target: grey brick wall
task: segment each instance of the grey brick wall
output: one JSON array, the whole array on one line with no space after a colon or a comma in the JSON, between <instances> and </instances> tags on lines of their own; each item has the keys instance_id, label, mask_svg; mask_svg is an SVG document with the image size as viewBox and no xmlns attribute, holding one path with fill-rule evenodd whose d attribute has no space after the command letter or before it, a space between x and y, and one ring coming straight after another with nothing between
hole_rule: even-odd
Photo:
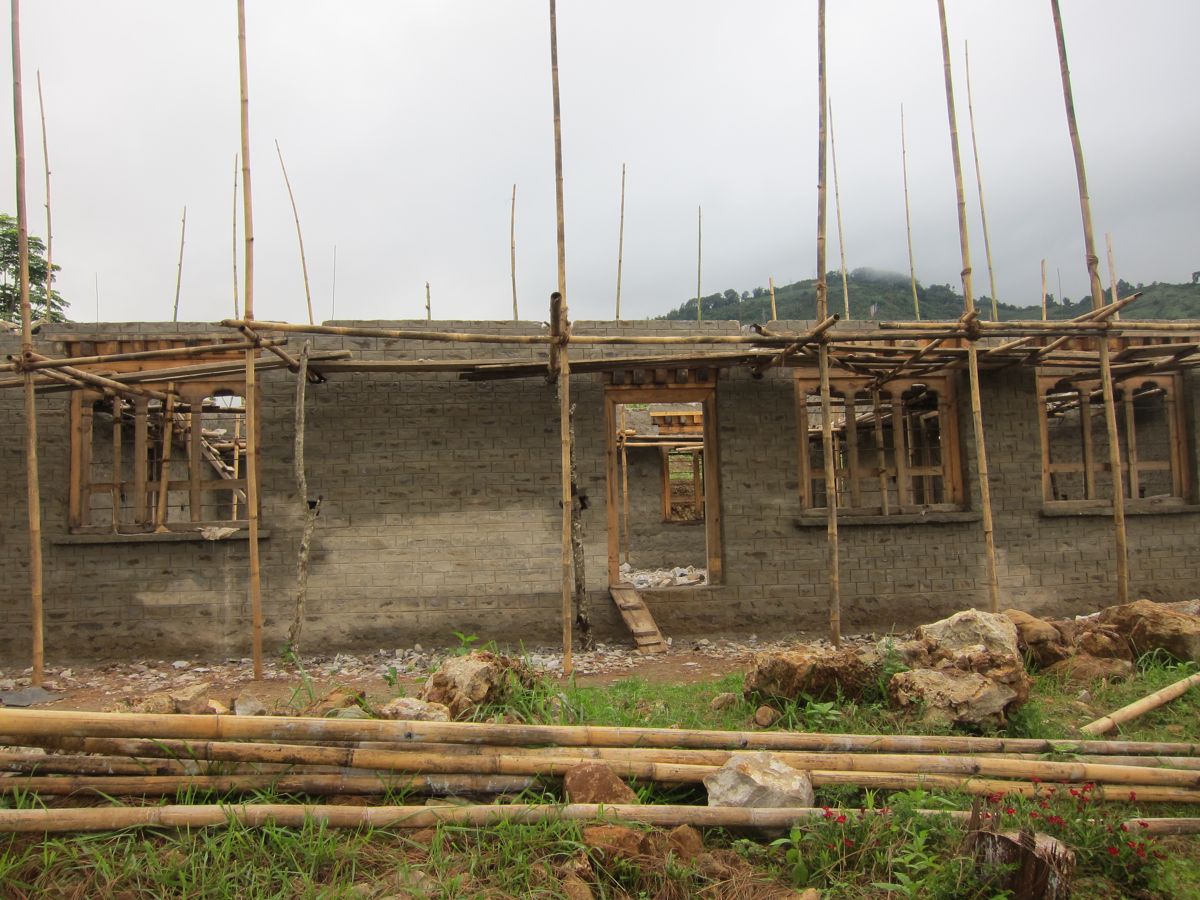
<instances>
[{"instance_id":1,"label":"grey brick wall","mask_svg":"<svg viewBox=\"0 0 1200 900\"><path fill-rule=\"evenodd\" d=\"M554 642L559 634L559 427L555 390L541 378L468 384L449 374L339 374L307 391L308 490L325 501L313 544L306 641L311 649L386 647L451 640L455 630L513 642ZM45 556L46 658L241 655L249 653L246 541L64 544L69 450L66 394L39 395L39 435ZM822 629L827 621L825 529L798 526L797 429L791 373L773 372L760 381L734 371L717 388L725 580L720 586L651 592L647 601L667 634ZM984 402L1003 602L1038 612L1087 612L1113 600L1112 523L1104 517L1050 518L1042 516L1039 441L1032 370L1014 369L985 375ZM980 524L972 521L946 524L845 526L841 531L844 629L908 625L987 601ZM262 561L267 648L280 648L291 616L302 509L292 475L294 379L285 371L263 372ZM0 391L0 468L7 500L0 524L0 660L28 659L28 572L21 390ZM612 638L624 632L605 590L607 553L602 385L590 375L572 377L580 486L590 500L584 516L588 583L597 631ZM1200 516L1188 514L1129 516L1130 562L1134 594L1164 599L1195 596L1200 567L1195 552ZM315 349L350 349L360 359L536 358L534 347L399 342L368 338L319 338ZM54 355L69 335L208 335L212 325L139 323L48 327L38 345ZM695 322L576 322L577 333L694 332ZM438 329L541 333L539 323L437 322ZM976 504L973 441L965 404L960 415L969 501ZM1190 379L1188 433L1194 437L1200 399ZM629 356L629 347L604 347L582 355ZM712 333L735 333L737 323L708 322ZM20 342L4 336L0 350L15 353Z\"/></svg>"}]
</instances>

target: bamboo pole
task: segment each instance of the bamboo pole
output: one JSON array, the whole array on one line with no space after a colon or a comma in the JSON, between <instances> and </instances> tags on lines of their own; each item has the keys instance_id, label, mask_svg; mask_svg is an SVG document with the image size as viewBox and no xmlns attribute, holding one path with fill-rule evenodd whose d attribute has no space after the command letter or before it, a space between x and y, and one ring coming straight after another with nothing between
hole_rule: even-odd
<instances>
[{"instance_id":1,"label":"bamboo pole","mask_svg":"<svg viewBox=\"0 0 1200 900\"><path fill-rule=\"evenodd\" d=\"M364 720L264 716L253 717L84 712L0 707L0 736L17 737L45 735L200 740L285 740L289 741L382 740L398 744L449 741L478 744L637 747L668 747L749 750L822 750L933 753L995 753L1000 752L1200 756L1200 743L1073 740L955 736L874 735L752 731L713 731L663 728Z\"/></svg>"},{"instance_id":2,"label":"bamboo pole","mask_svg":"<svg viewBox=\"0 0 1200 900\"><path fill-rule=\"evenodd\" d=\"M907 157L904 108L901 103L901 126L902 164L908 253L910 266L910 280L914 306L914 315L917 320L921 320L917 287L913 246L910 205L907 170Z\"/></svg>"},{"instance_id":3,"label":"bamboo pole","mask_svg":"<svg viewBox=\"0 0 1200 900\"><path fill-rule=\"evenodd\" d=\"M1110 232L1105 234L1107 250L1107 258L1110 277L1110 287L1111 303L1115 305L1118 301L1118 281L1112 240ZM1116 321L1120 319L1119 311L1113 315L1113 320Z\"/></svg>"},{"instance_id":4,"label":"bamboo pole","mask_svg":"<svg viewBox=\"0 0 1200 900\"><path fill-rule=\"evenodd\" d=\"M991 297L992 317L993 321L999 321L998 303L993 263L992 258L981 171L973 106L972 87L969 60L969 43L964 41L966 84L967 88L969 121L976 178L986 259L987 263Z\"/></svg>"},{"instance_id":5,"label":"bamboo pole","mask_svg":"<svg viewBox=\"0 0 1200 900\"><path fill-rule=\"evenodd\" d=\"M1046 261L1043 257L1041 261L1041 302L1042 320L1047 322L1048 318L1047 291L1047 280Z\"/></svg>"},{"instance_id":6,"label":"bamboo pole","mask_svg":"<svg viewBox=\"0 0 1200 900\"><path fill-rule=\"evenodd\" d=\"M254 678L261 681L263 670L262 645L263 614L262 610L259 542L258 455L258 423L256 375L257 350L246 350L245 374L246 384L245 410L246 414L246 482L249 564L249 590L251 610L252 650ZM240 91L244 235L245 277L244 299L246 324L254 323L254 241L250 155L249 114L245 12L245 0L237 0Z\"/></svg>"},{"instance_id":7,"label":"bamboo pole","mask_svg":"<svg viewBox=\"0 0 1200 900\"><path fill-rule=\"evenodd\" d=\"M626 174L626 164L622 162L620 203L619 228L618 255L615 312L615 319L620 322L621 316L621 295L623 260L623 244Z\"/></svg>"},{"instance_id":8,"label":"bamboo pole","mask_svg":"<svg viewBox=\"0 0 1200 900\"><path fill-rule=\"evenodd\" d=\"M306 300L306 304L309 324L314 324L314 317L311 294L301 227L298 213L298 209L291 184L286 169L278 140L276 138L275 145L293 213L296 227Z\"/></svg>"},{"instance_id":9,"label":"bamboo pole","mask_svg":"<svg viewBox=\"0 0 1200 900\"><path fill-rule=\"evenodd\" d=\"M560 476L562 516L561 537L561 574L563 653L563 674L570 675L573 670L572 649L573 557L572 540L573 493L571 480L572 444L570 390L570 369L568 356L569 320L567 300L562 140L561 135L561 106L558 63L556 0L549 0L549 14L556 205L557 268L558 290L551 298L552 321L555 325L557 384L559 402L561 447Z\"/></svg>"},{"instance_id":10,"label":"bamboo pole","mask_svg":"<svg viewBox=\"0 0 1200 900\"><path fill-rule=\"evenodd\" d=\"M1200 684L1200 674L1193 674L1120 709L1088 724L1081 729L1082 733L1090 735L1101 735L1122 724L1160 707L1182 695L1191 688Z\"/></svg>"},{"instance_id":11,"label":"bamboo pole","mask_svg":"<svg viewBox=\"0 0 1200 900\"><path fill-rule=\"evenodd\" d=\"M173 309L173 314L172 321L177 323L178 319L179 303L181 287L182 268L184 253L186 230L186 216L187 208L185 204L183 208L180 243L177 268L177 281Z\"/></svg>"},{"instance_id":12,"label":"bamboo pole","mask_svg":"<svg viewBox=\"0 0 1200 900\"><path fill-rule=\"evenodd\" d=\"M778 321L778 316L776 304L775 289L773 280L773 276L769 276L769 286L771 309L771 315L772 321Z\"/></svg>"},{"instance_id":13,"label":"bamboo pole","mask_svg":"<svg viewBox=\"0 0 1200 900\"><path fill-rule=\"evenodd\" d=\"M982 525L985 547L985 564L989 590L989 608L994 614L1000 611L1000 601L986 444L982 415L979 379L978 352L975 341L971 340L968 346L968 362L971 409L976 450L976 464L980 490ZM964 299L964 314L975 312L972 282L972 273L961 162L956 121L951 63L944 0L937 0L943 55L946 96L956 191Z\"/></svg>"},{"instance_id":14,"label":"bamboo pole","mask_svg":"<svg viewBox=\"0 0 1200 900\"><path fill-rule=\"evenodd\" d=\"M51 172L48 153L48 142L43 92L39 69L36 73L45 175L45 202L47 229L46 242L45 308L42 317L42 321L50 321L52 317L53 239L51 209Z\"/></svg>"},{"instance_id":15,"label":"bamboo pole","mask_svg":"<svg viewBox=\"0 0 1200 900\"><path fill-rule=\"evenodd\" d=\"M824 473L826 500L828 571L829 581L828 604L831 640L836 648L841 645L841 611L836 468L833 444L829 349L827 339L818 344ZM826 163L827 138L826 134L828 109L826 75L825 1L818 0L818 128L819 134L817 208L817 253L816 318L823 321L829 319L826 276L826 234L827 212Z\"/></svg>"},{"instance_id":16,"label":"bamboo pole","mask_svg":"<svg viewBox=\"0 0 1200 900\"><path fill-rule=\"evenodd\" d=\"M848 280L840 199L840 194L832 103L830 99L828 106L830 150L832 161L834 184L836 221L838 234L840 261L840 270L844 302L844 315L846 320L850 319L850 305L848 289Z\"/></svg>"},{"instance_id":17,"label":"bamboo pole","mask_svg":"<svg viewBox=\"0 0 1200 900\"><path fill-rule=\"evenodd\" d=\"M515 210L517 186L514 182L512 190L512 197L510 223L510 246L511 280L513 304L513 321L519 321L516 273L516 251L515 228Z\"/></svg>"},{"instance_id":18,"label":"bamboo pole","mask_svg":"<svg viewBox=\"0 0 1200 900\"><path fill-rule=\"evenodd\" d=\"M1118 605L1127 603L1129 598L1129 579L1123 484L1108 336L1104 333L1097 341L1103 393L1111 478ZM1050 0L1058 50L1066 116L1076 169L1085 247L1085 256L1094 310L1105 305L1098 272L1099 260L1096 253L1089 196L1082 147L1076 120L1064 33L1058 0Z\"/></svg>"},{"instance_id":19,"label":"bamboo pole","mask_svg":"<svg viewBox=\"0 0 1200 900\"><path fill-rule=\"evenodd\" d=\"M698 220L697 267L697 322L702 322L702 304L701 281L702 257L702 206L698 206Z\"/></svg>"},{"instance_id":20,"label":"bamboo pole","mask_svg":"<svg viewBox=\"0 0 1200 900\"><path fill-rule=\"evenodd\" d=\"M238 342L199 345L193 346L97 355L81 357L59 358L39 357L21 365L22 370L38 370L70 366L95 365L123 361L183 357L245 350L256 346L255 342L242 341ZM263 346L286 343L285 339L265 339L260 342ZM16 366L12 364L0 366L0 370L12 370Z\"/></svg>"},{"instance_id":21,"label":"bamboo pole","mask_svg":"<svg viewBox=\"0 0 1200 900\"><path fill-rule=\"evenodd\" d=\"M43 617L43 574L41 512L37 430L37 411L33 374L25 371L24 398L27 505L30 567L31 677L33 686L40 686L43 681L44 658ZM23 101L20 38L19 0L11 0L11 27L17 223L18 285L22 331L22 357L29 360L33 351L30 294L28 220L26 199Z\"/></svg>"},{"instance_id":22,"label":"bamboo pole","mask_svg":"<svg viewBox=\"0 0 1200 900\"><path fill-rule=\"evenodd\" d=\"M163 407L162 446L159 476L159 487L156 499L155 532L162 533L168 531L167 527L171 452L173 444L172 436L174 421L175 387L173 383L168 383L167 398Z\"/></svg>"},{"instance_id":23,"label":"bamboo pole","mask_svg":"<svg viewBox=\"0 0 1200 900\"><path fill-rule=\"evenodd\" d=\"M212 775L208 774L37 776L0 778L0 794L31 793L40 796L73 796L92 793L103 797L168 796L191 790L224 794L253 793L269 790L279 793L315 795L367 795L404 794L437 795L517 793L538 786L538 781L532 777L465 774L448 775L430 774L401 776L294 773L266 773L256 774Z\"/></svg>"},{"instance_id":24,"label":"bamboo pole","mask_svg":"<svg viewBox=\"0 0 1200 900\"><path fill-rule=\"evenodd\" d=\"M233 294L233 314L235 319L240 319L237 256L238 243L237 238L238 194L238 174L239 156L235 154L233 190L232 252Z\"/></svg>"},{"instance_id":25,"label":"bamboo pole","mask_svg":"<svg viewBox=\"0 0 1200 900\"><path fill-rule=\"evenodd\" d=\"M426 320L431 321L431 292L430 283L428 280L425 285L426 303L425 301Z\"/></svg>"}]
</instances>

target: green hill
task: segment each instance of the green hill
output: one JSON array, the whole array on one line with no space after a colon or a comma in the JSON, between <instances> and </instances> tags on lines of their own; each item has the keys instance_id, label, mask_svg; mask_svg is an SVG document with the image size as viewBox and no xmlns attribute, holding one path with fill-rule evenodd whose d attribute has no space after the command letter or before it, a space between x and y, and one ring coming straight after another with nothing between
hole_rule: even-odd
<instances>
[{"instance_id":1,"label":"green hill","mask_svg":"<svg viewBox=\"0 0 1200 900\"><path fill-rule=\"evenodd\" d=\"M914 307L909 277L901 274L861 268L848 275L852 319L909 320L914 319ZM1180 284L1160 283L1131 285L1119 279L1117 292L1122 298L1140 290L1144 295L1122 315L1131 319L1200 319L1200 284ZM713 320L737 320L745 323L770 321L770 298L768 288L757 287L750 291L738 292L732 289L702 298L703 318ZM922 318L928 320L955 320L961 315L963 304L961 293L949 284L923 285L918 281L917 290ZM776 287L776 306L779 319L814 319L816 280L812 279ZM1052 295L1048 295L1048 316L1053 319L1069 319L1092 309L1090 296L1074 301L1065 297L1061 303ZM1001 320L1041 319L1041 306L1020 307L1000 302L999 311ZM831 312L843 313L844 305L840 273L830 272L828 276L828 304ZM693 297L661 318L669 319L696 319L696 301ZM991 301L986 295L976 300L983 319L990 319Z\"/></svg>"}]
</instances>

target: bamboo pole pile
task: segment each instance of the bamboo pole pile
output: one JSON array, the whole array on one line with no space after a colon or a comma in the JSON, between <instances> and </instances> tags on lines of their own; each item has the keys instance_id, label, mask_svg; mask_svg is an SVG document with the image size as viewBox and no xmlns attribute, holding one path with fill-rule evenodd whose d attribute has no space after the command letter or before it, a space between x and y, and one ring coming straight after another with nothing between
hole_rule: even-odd
<instances>
[{"instance_id":1,"label":"bamboo pole pile","mask_svg":"<svg viewBox=\"0 0 1200 900\"><path fill-rule=\"evenodd\" d=\"M217 812L233 809L254 819L265 806L223 806L227 798L268 791L301 799L353 795L377 799L337 824L347 827L398 822L396 800L408 795L501 797L482 813L464 814L461 824L484 824L487 817L516 818L560 815L596 818L595 807L520 804L518 795L530 788L554 791L563 775L581 763L603 763L619 777L645 784L697 787L739 752L766 750L788 766L808 772L815 786L890 791L925 789L979 796L1008 795L1034 796L1069 785L1092 784L1088 794L1098 802L1200 804L1200 744L1087 739L1078 741L954 736L864 735L771 731L731 732L673 729L274 717L73 712L0 708L0 796L24 793L43 799L51 810L0 811L0 831L102 830L130 826L210 823ZM753 825L764 812L750 808L716 811L697 799L697 805L620 808L619 817L652 824ZM161 820L134 804L81 812L62 805L101 795L112 798L177 797L184 791L212 799L178 820ZM326 808L285 804L271 820L286 826ZM771 812L787 825L804 819L808 811ZM1177 820L1163 828L1185 833L1197 820ZM1070 755L1070 761L1047 759L1048 754Z\"/></svg>"}]
</instances>

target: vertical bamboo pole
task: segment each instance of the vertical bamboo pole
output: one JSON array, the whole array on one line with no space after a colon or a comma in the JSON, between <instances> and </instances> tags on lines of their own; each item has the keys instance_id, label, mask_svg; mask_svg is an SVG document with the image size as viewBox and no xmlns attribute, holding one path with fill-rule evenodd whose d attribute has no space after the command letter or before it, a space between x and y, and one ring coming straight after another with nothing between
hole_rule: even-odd
<instances>
[{"instance_id":1,"label":"vertical bamboo pole","mask_svg":"<svg viewBox=\"0 0 1200 900\"><path fill-rule=\"evenodd\" d=\"M241 447L241 418L234 418L234 424L233 445L232 476L235 481L240 477ZM231 494L231 519L236 521L238 517L238 492L234 490Z\"/></svg>"},{"instance_id":2,"label":"vertical bamboo pole","mask_svg":"<svg viewBox=\"0 0 1200 900\"><path fill-rule=\"evenodd\" d=\"M1117 285L1118 281L1112 240L1110 232L1105 234L1107 252L1107 258L1110 277L1110 295L1112 304L1116 304L1118 300L1118 289ZM1120 311L1118 310L1113 313L1111 318L1115 321L1120 319Z\"/></svg>"},{"instance_id":3,"label":"vertical bamboo pole","mask_svg":"<svg viewBox=\"0 0 1200 900\"><path fill-rule=\"evenodd\" d=\"M1047 291L1047 280L1046 259L1041 259L1041 301L1042 321L1048 320Z\"/></svg>"},{"instance_id":4,"label":"vertical bamboo pole","mask_svg":"<svg viewBox=\"0 0 1200 900\"><path fill-rule=\"evenodd\" d=\"M309 324L314 324L314 316L301 227L298 214L298 210L291 184L286 169L278 140L276 140L275 144L294 217L296 227L306 300L307 311Z\"/></svg>"},{"instance_id":5,"label":"vertical bamboo pole","mask_svg":"<svg viewBox=\"0 0 1200 900\"><path fill-rule=\"evenodd\" d=\"M239 305L239 297L237 255L238 244L237 239L238 191L238 175L239 155L235 154L233 193L232 255L233 289L233 305L235 318L240 318Z\"/></svg>"},{"instance_id":6,"label":"vertical bamboo pole","mask_svg":"<svg viewBox=\"0 0 1200 900\"><path fill-rule=\"evenodd\" d=\"M181 234L177 270L177 281L173 309L173 322L178 322L179 301L180 297L182 270L186 231L186 213L187 209L185 204L183 208L181 227Z\"/></svg>"},{"instance_id":7,"label":"vertical bamboo pole","mask_svg":"<svg viewBox=\"0 0 1200 900\"><path fill-rule=\"evenodd\" d=\"M830 99L828 112L829 122L829 133L835 193L835 212L839 244L841 283L842 281L845 320L850 320L850 304L848 290L848 280L844 242L836 148L832 102Z\"/></svg>"},{"instance_id":8,"label":"vertical bamboo pole","mask_svg":"<svg viewBox=\"0 0 1200 900\"><path fill-rule=\"evenodd\" d=\"M773 276L769 276L769 286L771 309L771 315L772 321L777 321L778 317L776 304L775 289L773 280Z\"/></svg>"},{"instance_id":9,"label":"vertical bamboo pole","mask_svg":"<svg viewBox=\"0 0 1200 900\"><path fill-rule=\"evenodd\" d=\"M261 680L263 672L262 643L263 615L261 601L261 579L259 545L258 448L258 402L256 386L256 347L246 350L246 487L249 540L249 587L252 621L252 654L255 680ZM244 295L245 319L252 322L254 317L253 296L254 280L254 240L252 206L247 59L245 16L245 0L237 0L239 58L244 235L245 277Z\"/></svg>"},{"instance_id":10,"label":"vertical bamboo pole","mask_svg":"<svg viewBox=\"0 0 1200 900\"><path fill-rule=\"evenodd\" d=\"M921 319L916 277L912 235L910 204L910 199L907 174L907 158L904 109L901 104L901 132L902 154L902 166L904 193L908 253L910 266L910 276L911 288L914 306L914 315L917 320Z\"/></svg>"},{"instance_id":11,"label":"vertical bamboo pole","mask_svg":"<svg viewBox=\"0 0 1200 900\"><path fill-rule=\"evenodd\" d=\"M26 421L26 438L25 442L28 520L30 545L31 643L32 684L36 686L42 685L44 668L43 647L43 578L41 526L40 489L37 448L37 413L33 375L27 370L24 374L24 409ZM18 271L22 329L22 358L28 362L33 351L30 297L28 223L26 200L23 106L20 47L19 0L11 0L11 25L16 192L18 228Z\"/></svg>"},{"instance_id":12,"label":"vertical bamboo pole","mask_svg":"<svg viewBox=\"0 0 1200 900\"><path fill-rule=\"evenodd\" d=\"M967 87L969 120L972 143L973 157L976 176L986 260L987 262L993 321L999 321L998 304L987 217L979 158L972 94L972 90L969 61L969 45L964 41L966 83Z\"/></svg>"},{"instance_id":13,"label":"vertical bamboo pole","mask_svg":"<svg viewBox=\"0 0 1200 900\"><path fill-rule=\"evenodd\" d=\"M631 534L630 529L630 505L628 471L627 440L625 433L626 429L626 408L624 403L621 407L621 419L622 439L620 443L621 449L622 489L622 507L624 539L623 544L623 561L631 566L630 555ZM668 475L669 473L669 457L668 459Z\"/></svg>"},{"instance_id":14,"label":"vertical bamboo pole","mask_svg":"<svg viewBox=\"0 0 1200 900\"><path fill-rule=\"evenodd\" d=\"M1119 605L1128 602L1129 579L1124 497L1109 344L1106 334L1097 338L1112 484L1114 538L1116 557L1117 598ZM1085 255L1094 309L1098 310L1105 305L1098 271L1099 263L1096 251L1083 154L1075 113L1064 34L1058 0L1050 0L1059 57L1066 115L1076 168L1085 246Z\"/></svg>"},{"instance_id":15,"label":"vertical bamboo pole","mask_svg":"<svg viewBox=\"0 0 1200 900\"><path fill-rule=\"evenodd\" d=\"M115 394L112 398L113 424L112 429L112 488L111 492L112 514L112 533L119 533L120 529L121 497L121 478L123 466L123 442L122 421L124 404L122 399Z\"/></svg>"},{"instance_id":16,"label":"vertical bamboo pole","mask_svg":"<svg viewBox=\"0 0 1200 900\"><path fill-rule=\"evenodd\" d=\"M163 444L160 458L159 487L156 498L155 531L161 533L169 530L166 525L168 514L170 464L173 442L175 387L174 383L167 383L167 399L162 409L163 422L162 429L162 440Z\"/></svg>"},{"instance_id":17,"label":"vertical bamboo pole","mask_svg":"<svg viewBox=\"0 0 1200 900\"><path fill-rule=\"evenodd\" d=\"M431 294L430 283L428 280L425 285L426 301L426 317L427 321L431 320Z\"/></svg>"},{"instance_id":18,"label":"vertical bamboo pole","mask_svg":"<svg viewBox=\"0 0 1200 900\"><path fill-rule=\"evenodd\" d=\"M517 186L513 183L510 222L510 247L511 279L513 306L513 321L519 321L516 273L516 251L515 228L515 209Z\"/></svg>"},{"instance_id":19,"label":"vertical bamboo pole","mask_svg":"<svg viewBox=\"0 0 1200 900\"><path fill-rule=\"evenodd\" d=\"M615 317L618 322L621 317L621 295L623 260L623 238L625 203L626 169L625 162L622 166L621 183L619 229L618 257L616 291Z\"/></svg>"},{"instance_id":20,"label":"vertical bamboo pole","mask_svg":"<svg viewBox=\"0 0 1200 900\"><path fill-rule=\"evenodd\" d=\"M52 319L52 291L53 255L52 250L53 240L51 210L51 173L48 154L48 143L43 93L39 69L36 74L41 125L45 178L45 202L47 229L46 244L45 307L42 318L45 322Z\"/></svg>"},{"instance_id":21,"label":"vertical bamboo pole","mask_svg":"<svg viewBox=\"0 0 1200 900\"><path fill-rule=\"evenodd\" d=\"M574 503L571 479L572 434L571 430L570 371L568 356L569 326L566 285L565 231L560 92L558 66L556 0L549 0L550 36L555 168L558 291L551 301L552 317L560 344L557 356L557 375L560 412L562 526L561 531L561 577L562 599L563 674L568 676L573 670L572 600L573 596L572 520Z\"/></svg>"},{"instance_id":22,"label":"vertical bamboo pole","mask_svg":"<svg viewBox=\"0 0 1200 900\"><path fill-rule=\"evenodd\" d=\"M336 319L336 284L337 262L337 247L335 243L333 250L332 274L331 285L331 319Z\"/></svg>"},{"instance_id":23,"label":"vertical bamboo pole","mask_svg":"<svg viewBox=\"0 0 1200 900\"><path fill-rule=\"evenodd\" d=\"M836 470L833 448L829 350L827 341L823 336L819 346L819 364L824 476L826 492L829 588L828 602L831 640L835 647L841 645L840 567L838 551L837 493ZM818 0L818 81L819 133L817 207L817 253L816 318L822 322L828 315L826 262L827 189L826 185L827 113L825 14L825 0Z\"/></svg>"},{"instance_id":24,"label":"vertical bamboo pole","mask_svg":"<svg viewBox=\"0 0 1200 900\"><path fill-rule=\"evenodd\" d=\"M987 455L982 416L977 348L973 339L969 344L968 361L971 406L981 500L982 523L985 543L985 564L988 581L991 612L998 613L1000 608L999 588L995 552L993 523ZM974 312L971 262L966 214L966 207L956 121L951 64L944 0L938 0L938 7L943 57L947 106L956 190L965 313Z\"/></svg>"},{"instance_id":25,"label":"vertical bamboo pole","mask_svg":"<svg viewBox=\"0 0 1200 900\"><path fill-rule=\"evenodd\" d=\"M702 322L701 281L702 259L702 207L698 205L698 242L697 246L698 250L697 263L697 322Z\"/></svg>"}]
</instances>

